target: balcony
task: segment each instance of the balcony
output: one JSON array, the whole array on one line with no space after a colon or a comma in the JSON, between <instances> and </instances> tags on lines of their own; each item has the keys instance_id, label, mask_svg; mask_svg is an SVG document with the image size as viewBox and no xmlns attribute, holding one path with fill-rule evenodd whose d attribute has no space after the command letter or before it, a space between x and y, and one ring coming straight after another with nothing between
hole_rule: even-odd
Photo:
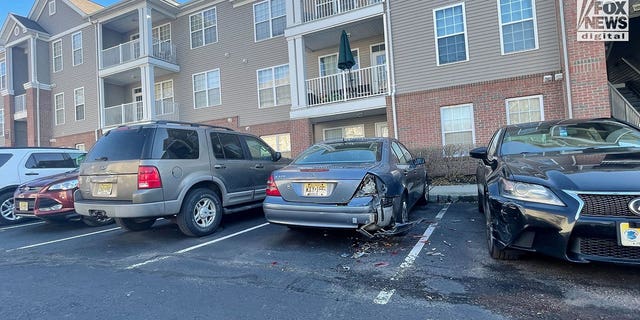
<instances>
[{"instance_id":1,"label":"balcony","mask_svg":"<svg viewBox=\"0 0 640 320\"><path fill-rule=\"evenodd\" d=\"M134 102L105 108L104 113L104 127L107 128L122 125L136 123L151 120L172 120L176 121L179 120L178 113L178 105L171 101L161 101L159 100L155 102L155 117L151 119L146 112L143 102Z\"/></svg>"},{"instance_id":2,"label":"balcony","mask_svg":"<svg viewBox=\"0 0 640 320\"><path fill-rule=\"evenodd\" d=\"M381 0L301 0L302 14L302 21L305 23L348 12L380 3L383 1Z\"/></svg>"},{"instance_id":3,"label":"balcony","mask_svg":"<svg viewBox=\"0 0 640 320\"><path fill-rule=\"evenodd\" d=\"M102 61L101 69L104 69L124 64L125 63L133 61L140 58L140 39L136 39L101 51ZM176 65L176 47L172 43L165 41L161 42L154 38L151 53L152 58L153 57Z\"/></svg>"},{"instance_id":4,"label":"balcony","mask_svg":"<svg viewBox=\"0 0 640 320\"><path fill-rule=\"evenodd\" d=\"M306 80L307 100L307 106L313 106L341 102L388 94L386 65L378 65L351 71L351 73L345 72Z\"/></svg>"},{"instance_id":5,"label":"balcony","mask_svg":"<svg viewBox=\"0 0 640 320\"><path fill-rule=\"evenodd\" d=\"M14 119L17 120L23 119L27 117L26 104L26 94L21 94L23 95L18 95L14 97Z\"/></svg>"}]
</instances>

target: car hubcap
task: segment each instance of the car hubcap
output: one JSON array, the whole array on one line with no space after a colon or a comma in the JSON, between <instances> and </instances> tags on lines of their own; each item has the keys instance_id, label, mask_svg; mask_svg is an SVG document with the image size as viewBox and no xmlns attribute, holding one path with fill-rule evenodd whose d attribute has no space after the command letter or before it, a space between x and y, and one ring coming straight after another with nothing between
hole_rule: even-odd
<instances>
[{"instance_id":1,"label":"car hubcap","mask_svg":"<svg viewBox=\"0 0 640 320\"><path fill-rule=\"evenodd\" d=\"M21 218L17 216L14 214L14 202L12 198L5 200L0 206L0 213L4 219L11 221L15 221Z\"/></svg>"},{"instance_id":2,"label":"car hubcap","mask_svg":"<svg viewBox=\"0 0 640 320\"><path fill-rule=\"evenodd\" d=\"M426 182L424 188L424 200L428 202L429 200L429 186Z\"/></svg>"},{"instance_id":3,"label":"car hubcap","mask_svg":"<svg viewBox=\"0 0 640 320\"><path fill-rule=\"evenodd\" d=\"M195 223L202 228L206 228L210 226L213 222L217 214L215 204L211 200L207 198L202 198L196 205L194 212Z\"/></svg>"}]
</instances>

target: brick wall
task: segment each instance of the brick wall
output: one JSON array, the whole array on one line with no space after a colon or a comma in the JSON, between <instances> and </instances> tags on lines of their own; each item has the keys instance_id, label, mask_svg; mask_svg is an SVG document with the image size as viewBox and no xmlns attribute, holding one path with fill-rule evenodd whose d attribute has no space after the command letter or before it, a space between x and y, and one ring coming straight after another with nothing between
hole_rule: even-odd
<instances>
[{"instance_id":1,"label":"brick wall","mask_svg":"<svg viewBox=\"0 0 640 320\"><path fill-rule=\"evenodd\" d=\"M68 147L75 148L76 144L84 143L87 151L95 144L95 132L93 131L77 134L61 137L56 137L55 141L51 142L51 146L60 147Z\"/></svg>"},{"instance_id":2,"label":"brick wall","mask_svg":"<svg viewBox=\"0 0 640 320\"><path fill-rule=\"evenodd\" d=\"M295 157L310 146L312 145L313 138L312 135L312 125L309 119L299 119L291 121L291 146L292 156Z\"/></svg>"},{"instance_id":3,"label":"brick wall","mask_svg":"<svg viewBox=\"0 0 640 320\"><path fill-rule=\"evenodd\" d=\"M544 74L536 74L527 76L438 89L399 95L396 104L398 120L399 138L407 147L415 149L442 145L442 136L440 112L440 107L464 104L473 104L476 144L481 145L487 144L495 130L499 127L506 124L506 103L504 99L535 95L543 95L544 113L546 120L566 118L562 81L550 81L544 84L543 79ZM393 132L391 110L388 114L390 133Z\"/></svg>"},{"instance_id":4,"label":"brick wall","mask_svg":"<svg viewBox=\"0 0 640 320\"><path fill-rule=\"evenodd\" d=\"M15 106L14 105L14 95L7 95L3 97L4 101L4 142L4 146L14 146L15 142L14 132L13 115Z\"/></svg>"}]
</instances>

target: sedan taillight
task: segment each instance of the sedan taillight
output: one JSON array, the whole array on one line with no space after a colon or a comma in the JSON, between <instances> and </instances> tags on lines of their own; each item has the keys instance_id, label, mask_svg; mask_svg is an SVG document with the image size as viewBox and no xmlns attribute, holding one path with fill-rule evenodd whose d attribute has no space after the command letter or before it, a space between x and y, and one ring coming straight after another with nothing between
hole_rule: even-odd
<instances>
[{"instance_id":1,"label":"sedan taillight","mask_svg":"<svg viewBox=\"0 0 640 320\"><path fill-rule=\"evenodd\" d=\"M359 197L372 196L378 193L376 182L376 177L369 173L365 175L365 176L361 182L356 192L355 197Z\"/></svg>"},{"instance_id":2,"label":"sedan taillight","mask_svg":"<svg viewBox=\"0 0 640 320\"><path fill-rule=\"evenodd\" d=\"M267 181L266 195L269 196L281 196L280 192L278 189L273 176L272 174Z\"/></svg>"},{"instance_id":3,"label":"sedan taillight","mask_svg":"<svg viewBox=\"0 0 640 320\"><path fill-rule=\"evenodd\" d=\"M157 168L153 166L139 166L138 173L138 189L148 189L161 188L162 184L159 172Z\"/></svg>"}]
</instances>

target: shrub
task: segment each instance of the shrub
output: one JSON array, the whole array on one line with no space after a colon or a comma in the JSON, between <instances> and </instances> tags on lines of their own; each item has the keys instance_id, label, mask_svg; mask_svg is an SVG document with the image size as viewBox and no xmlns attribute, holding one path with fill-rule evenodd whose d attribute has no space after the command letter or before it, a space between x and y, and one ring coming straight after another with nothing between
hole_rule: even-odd
<instances>
[{"instance_id":1,"label":"shrub","mask_svg":"<svg viewBox=\"0 0 640 320\"><path fill-rule=\"evenodd\" d=\"M469 183L475 183L475 176L477 160L469 157L468 152L473 146L467 145L447 145L443 147L431 147L411 150L416 156L425 158L427 171L434 185Z\"/></svg>"}]
</instances>

